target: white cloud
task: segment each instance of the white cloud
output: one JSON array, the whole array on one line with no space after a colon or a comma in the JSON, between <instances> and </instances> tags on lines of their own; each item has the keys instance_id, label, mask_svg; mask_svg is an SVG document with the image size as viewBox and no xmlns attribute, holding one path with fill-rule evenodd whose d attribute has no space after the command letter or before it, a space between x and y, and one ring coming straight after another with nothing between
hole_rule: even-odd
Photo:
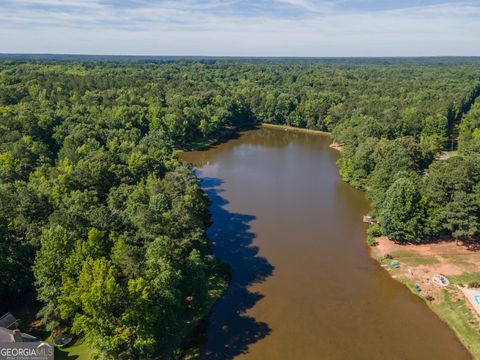
<instances>
[{"instance_id":1,"label":"white cloud","mask_svg":"<svg viewBox=\"0 0 480 360\"><path fill-rule=\"evenodd\" d=\"M99 54L206 55L283 56L410 56L433 55L480 55L480 43L477 35L480 31L480 4L468 1L381 11L363 10L342 10L340 5L348 0L326 1L300 0L275 0L277 4L301 10L295 17L276 9L245 12L247 5L244 0L221 0L156 1L136 0L136 6L120 7L96 0L15 0L16 6L11 6L12 0L0 0L5 6L0 6L0 52L82 53Z\"/></svg>"}]
</instances>

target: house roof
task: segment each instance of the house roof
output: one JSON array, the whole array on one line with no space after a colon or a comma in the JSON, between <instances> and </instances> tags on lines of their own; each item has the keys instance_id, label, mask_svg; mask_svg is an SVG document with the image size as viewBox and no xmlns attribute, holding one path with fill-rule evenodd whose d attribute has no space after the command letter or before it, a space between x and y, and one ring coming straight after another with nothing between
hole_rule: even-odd
<instances>
[{"instance_id":1,"label":"house roof","mask_svg":"<svg viewBox=\"0 0 480 360\"><path fill-rule=\"evenodd\" d=\"M7 343L14 342L13 331L2 327L0 327L0 342L3 343Z\"/></svg>"},{"instance_id":2,"label":"house roof","mask_svg":"<svg viewBox=\"0 0 480 360\"><path fill-rule=\"evenodd\" d=\"M17 320L10 312L7 313L0 317L0 327L2 327L8 329L13 330L17 328L17 325L16 327Z\"/></svg>"},{"instance_id":3,"label":"house roof","mask_svg":"<svg viewBox=\"0 0 480 360\"><path fill-rule=\"evenodd\" d=\"M7 342L5 343L16 342L36 341L37 339L33 336L20 332L17 328L17 320L11 313L7 313L0 318L0 343Z\"/></svg>"},{"instance_id":4,"label":"house roof","mask_svg":"<svg viewBox=\"0 0 480 360\"><path fill-rule=\"evenodd\" d=\"M35 337L25 333L22 333L18 330L12 330L1 327L0 328L0 343L24 342L31 342L39 340Z\"/></svg>"}]
</instances>

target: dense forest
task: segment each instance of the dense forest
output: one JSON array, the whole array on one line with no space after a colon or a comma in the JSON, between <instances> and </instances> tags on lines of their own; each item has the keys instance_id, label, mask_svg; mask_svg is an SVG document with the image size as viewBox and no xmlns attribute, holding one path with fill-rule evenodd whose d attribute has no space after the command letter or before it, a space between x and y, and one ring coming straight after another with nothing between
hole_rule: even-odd
<instances>
[{"instance_id":1,"label":"dense forest","mask_svg":"<svg viewBox=\"0 0 480 360\"><path fill-rule=\"evenodd\" d=\"M357 188L364 189L373 206L372 215L379 223L369 227L369 238L384 234L399 242L422 242L441 237L476 241L480 230L480 102L474 103L480 92L480 59L278 60L169 60L101 61L87 60L51 61L27 61L20 59L0 61L0 310L5 311L19 299L36 298L42 306L38 314L47 330L68 331L84 337L100 359L147 359L157 354L177 357L176 347L185 335L185 330L204 315L224 284L222 267L212 255L206 231L210 223L209 202L190 166L178 162L175 152L221 139L241 128L270 123L328 131L343 148L339 164L341 176Z\"/></svg>"}]
</instances>

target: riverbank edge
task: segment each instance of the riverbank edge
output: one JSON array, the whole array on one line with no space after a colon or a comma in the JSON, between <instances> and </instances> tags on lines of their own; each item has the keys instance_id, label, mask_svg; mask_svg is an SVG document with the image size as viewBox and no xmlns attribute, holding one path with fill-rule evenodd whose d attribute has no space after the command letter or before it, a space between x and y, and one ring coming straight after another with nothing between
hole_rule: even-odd
<instances>
[{"instance_id":1,"label":"riverbank edge","mask_svg":"<svg viewBox=\"0 0 480 360\"><path fill-rule=\"evenodd\" d=\"M405 278L395 276L392 272L387 271L392 280L394 280L405 286L410 292L424 301L432 312L442 320L453 332L473 357L480 360L480 351L475 351L476 347L474 346L477 342L471 339L463 333L461 329L466 328L472 331L470 323L461 320L460 316L451 316L453 314L457 313L457 311L438 304L432 303L418 293L415 289L415 284L409 281ZM318 130L300 128L284 125L263 123L259 125L262 127L276 129L282 129L286 131L299 132L331 137L331 133ZM369 256L381 266L383 264L384 260L375 253L374 247L370 246L366 239L365 241L369 249ZM334 142L328 147L340 152L342 151L342 147Z\"/></svg>"},{"instance_id":2,"label":"riverbank edge","mask_svg":"<svg viewBox=\"0 0 480 360\"><path fill-rule=\"evenodd\" d=\"M261 122L260 127L276 129L281 129L287 131L306 133L325 136L331 137L331 133L329 132L318 130L302 128L285 125L266 123L262 123Z\"/></svg>"},{"instance_id":3,"label":"riverbank edge","mask_svg":"<svg viewBox=\"0 0 480 360\"><path fill-rule=\"evenodd\" d=\"M369 251L370 257L374 260L381 266L383 270L387 272L391 279L396 281L403 285L413 294L422 300L434 314L435 314L450 328L474 359L480 360L480 350L478 347L478 339L472 339L463 332L466 331L476 331L468 321L463 321L462 316L458 316L458 308L456 309L448 307L449 296L444 289L442 302L440 304L432 302L418 292L415 287L415 282L409 281L408 277L398 276L393 272L385 270L385 268L390 260L382 257L375 247L367 244ZM458 276L467 275L465 273ZM453 287L458 285L452 284ZM389 239L388 241L393 241Z\"/></svg>"},{"instance_id":4,"label":"riverbank edge","mask_svg":"<svg viewBox=\"0 0 480 360\"><path fill-rule=\"evenodd\" d=\"M250 128L236 129L233 136L208 141L200 146L195 146L187 150L180 150L177 152L186 151L204 151L211 147L230 140L240 136L242 132L262 128L268 128L287 131L312 134L319 136L327 136L331 138L331 133L319 130L301 128L286 125L266 123L260 123ZM457 329L455 321L444 313L441 308L432 304L423 297L418 294L415 290L414 284L399 278L395 277L389 272L390 277L394 280L406 286L409 291L424 301L431 311L443 321L453 332L473 357L480 360L480 353L473 352L471 342L466 338ZM190 353L181 359L193 360L198 358L201 352L202 345L197 342L194 346L190 348ZM368 244L366 236L364 241L369 249L369 256L381 266L382 264L382 259L375 255L373 247ZM328 146L336 151L341 152L342 147L334 142ZM200 338L204 336L201 329L196 335ZM209 316L204 317L204 321L208 321ZM227 281L226 287L229 286Z\"/></svg>"},{"instance_id":5,"label":"riverbank edge","mask_svg":"<svg viewBox=\"0 0 480 360\"><path fill-rule=\"evenodd\" d=\"M237 138L243 134L241 133L248 131L255 130L261 127L261 124L251 124L246 126L232 127L227 129L223 132L211 138L201 139L197 141L187 144L185 144L174 149L174 151L177 155L183 152L206 151L211 148L221 144Z\"/></svg>"}]
</instances>

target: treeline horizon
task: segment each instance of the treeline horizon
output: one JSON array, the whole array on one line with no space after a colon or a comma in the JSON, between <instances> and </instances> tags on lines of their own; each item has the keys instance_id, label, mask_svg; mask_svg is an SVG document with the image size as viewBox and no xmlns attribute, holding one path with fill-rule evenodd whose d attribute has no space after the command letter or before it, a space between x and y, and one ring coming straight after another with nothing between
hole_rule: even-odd
<instances>
[{"instance_id":1,"label":"treeline horizon","mask_svg":"<svg viewBox=\"0 0 480 360\"><path fill-rule=\"evenodd\" d=\"M0 61L14 61L18 63L27 62L38 61L42 63L71 62L89 62L126 63L139 64L150 63L155 64L169 62L209 62L213 61L217 62L221 61L226 62L280 62L284 63L289 62L313 62L319 64L323 62L333 62L338 64L342 62L364 62L368 63L377 62L430 62L434 61L455 62L463 61L472 62L480 62L480 55L436 55L414 56L302 56L264 56L220 55L139 55L117 54L84 54L62 53L0 53Z\"/></svg>"},{"instance_id":2,"label":"treeline horizon","mask_svg":"<svg viewBox=\"0 0 480 360\"><path fill-rule=\"evenodd\" d=\"M369 238L385 234L396 241L420 243L444 236L478 242L480 211L480 103L475 101L480 94L480 60L405 60L247 61L169 61L162 63L87 61L0 61L0 253L0 310L7 310L17 298L33 296L42 304L38 315L47 330L68 330L84 338L97 355L107 359L127 358L178 357L182 340L220 294L224 285L224 267L213 257L206 230L210 224L209 202L190 166L179 163L174 152L223 139L240 129L265 122L331 132L333 140L344 146L338 165L343 178L354 186L365 191L373 206L372 215L380 223L369 228ZM453 147L460 153L447 160L438 160L442 152Z\"/></svg>"}]
</instances>

